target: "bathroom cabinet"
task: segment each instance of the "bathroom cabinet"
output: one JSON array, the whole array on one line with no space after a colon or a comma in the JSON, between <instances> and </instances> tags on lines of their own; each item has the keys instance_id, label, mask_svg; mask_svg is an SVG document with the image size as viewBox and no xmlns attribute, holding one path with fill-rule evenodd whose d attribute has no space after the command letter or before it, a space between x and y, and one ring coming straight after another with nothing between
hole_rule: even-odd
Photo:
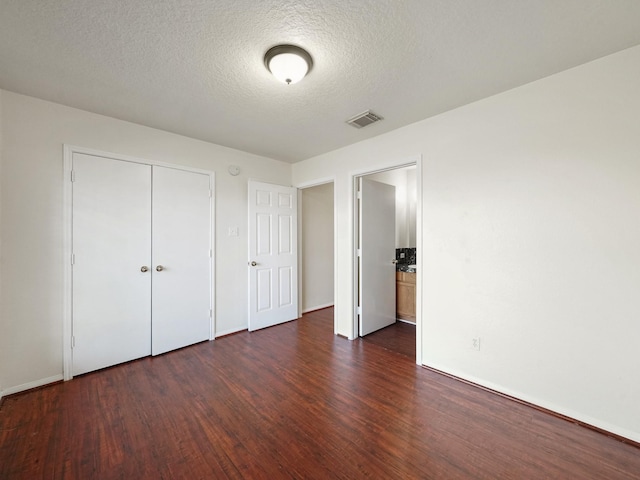
<instances>
[{"instance_id":1,"label":"bathroom cabinet","mask_svg":"<svg viewBox=\"0 0 640 480\"><path fill-rule=\"evenodd\" d=\"M416 319L416 274L412 272L396 272L396 314L397 318L403 320L415 323Z\"/></svg>"}]
</instances>

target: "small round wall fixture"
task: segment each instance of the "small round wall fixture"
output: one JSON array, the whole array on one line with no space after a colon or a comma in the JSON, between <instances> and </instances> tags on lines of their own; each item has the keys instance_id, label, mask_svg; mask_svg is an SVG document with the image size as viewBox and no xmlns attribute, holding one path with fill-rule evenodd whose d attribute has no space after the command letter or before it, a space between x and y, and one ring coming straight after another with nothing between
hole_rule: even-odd
<instances>
[{"instance_id":1,"label":"small round wall fixture","mask_svg":"<svg viewBox=\"0 0 640 480\"><path fill-rule=\"evenodd\" d=\"M312 58L308 52L298 46L290 45L278 45L269 49L265 54L264 63L268 70L279 80L287 84L293 84L303 79L312 68L313 64Z\"/></svg>"}]
</instances>

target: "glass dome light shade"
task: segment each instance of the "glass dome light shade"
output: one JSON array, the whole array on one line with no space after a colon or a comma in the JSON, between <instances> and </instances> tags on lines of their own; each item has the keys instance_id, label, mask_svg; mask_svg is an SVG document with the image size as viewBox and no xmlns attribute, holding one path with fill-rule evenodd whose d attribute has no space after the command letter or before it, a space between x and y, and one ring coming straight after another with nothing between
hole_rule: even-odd
<instances>
[{"instance_id":1,"label":"glass dome light shade","mask_svg":"<svg viewBox=\"0 0 640 480\"><path fill-rule=\"evenodd\" d=\"M294 84L301 80L310 70L312 66L312 60L309 54L304 50L298 47L290 45L281 45L271 48L265 55L265 64L269 71L280 81L289 84Z\"/></svg>"}]
</instances>

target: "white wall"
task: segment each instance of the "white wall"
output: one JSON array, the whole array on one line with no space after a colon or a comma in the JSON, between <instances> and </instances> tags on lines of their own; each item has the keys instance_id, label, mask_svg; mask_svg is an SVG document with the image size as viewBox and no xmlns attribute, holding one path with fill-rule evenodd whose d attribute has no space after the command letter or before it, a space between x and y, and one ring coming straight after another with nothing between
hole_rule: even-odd
<instances>
[{"instance_id":1,"label":"white wall","mask_svg":"<svg viewBox=\"0 0 640 480\"><path fill-rule=\"evenodd\" d=\"M59 105L0 90L0 121L2 174L0 204L2 259L1 283L2 289L0 352L0 384L6 393L59 377L62 372L63 247L62 242L63 143L141 158L216 171L216 334L244 329L247 325L247 178L289 185L291 168L289 164ZM242 174L234 178L226 172L229 164L241 165ZM228 226L239 226L239 237L227 237Z\"/></svg>"},{"instance_id":2,"label":"white wall","mask_svg":"<svg viewBox=\"0 0 640 480\"><path fill-rule=\"evenodd\" d=\"M305 312L333 305L334 289L334 192L333 183L328 183L307 188L301 190L301 213L300 217L301 227L302 288L301 293L302 311Z\"/></svg>"},{"instance_id":3,"label":"white wall","mask_svg":"<svg viewBox=\"0 0 640 480\"><path fill-rule=\"evenodd\" d=\"M407 180L406 203L406 223L405 227L406 243L406 247L415 247L417 244L417 171L415 167L412 167L406 170Z\"/></svg>"},{"instance_id":4,"label":"white wall","mask_svg":"<svg viewBox=\"0 0 640 480\"><path fill-rule=\"evenodd\" d=\"M587 422L640 442L640 396L638 340L640 336L640 125L640 47L636 47L360 143L293 165L294 184L335 175L338 261L336 309L338 332L351 336L353 303L352 202L352 174L381 167L413 155L422 155L422 242L418 262L421 281L423 363ZM471 337L481 336L481 351L471 349Z\"/></svg>"},{"instance_id":5,"label":"white wall","mask_svg":"<svg viewBox=\"0 0 640 480\"><path fill-rule=\"evenodd\" d=\"M389 170L375 174L367 175L368 179L395 186L396 190L396 248L416 247L416 166L407 167Z\"/></svg>"}]
</instances>

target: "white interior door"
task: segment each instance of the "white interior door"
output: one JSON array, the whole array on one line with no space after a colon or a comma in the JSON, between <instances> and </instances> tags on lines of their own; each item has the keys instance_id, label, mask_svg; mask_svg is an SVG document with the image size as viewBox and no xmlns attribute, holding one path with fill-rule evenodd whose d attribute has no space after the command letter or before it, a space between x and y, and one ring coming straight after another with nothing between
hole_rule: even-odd
<instances>
[{"instance_id":1,"label":"white interior door","mask_svg":"<svg viewBox=\"0 0 640 480\"><path fill-rule=\"evenodd\" d=\"M211 334L211 242L210 179L209 175L165 167L153 166L153 211L152 330L152 355L159 354L209 339Z\"/></svg>"},{"instance_id":2,"label":"white interior door","mask_svg":"<svg viewBox=\"0 0 640 480\"><path fill-rule=\"evenodd\" d=\"M297 192L295 188L250 181L249 186L249 329L251 331L296 319L298 314L297 245Z\"/></svg>"},{"instance_id":3,"label":"white interior door","mask_svg":"<svg viewBox=\"0 0 640 480\"><path fill-rule=\"evenodd\" d=\"M395 187L361 177L360 182L359 234L360 248L359 277L360 316L359 323L359 335L364 336L396 322L395 249Z\"/></svg>"},{"instance_id":4,"label":"white interior door","mask_svg":"<svg viewBox=\"0 0 640 480\"><path fill-rule=\"evenodd\" d=\"M73 219L73 247L72 288L73 376L149 355L151 348L151 166L74 153L72 161L74 180L72 185Z\"/></svg>"}]
</instances>

